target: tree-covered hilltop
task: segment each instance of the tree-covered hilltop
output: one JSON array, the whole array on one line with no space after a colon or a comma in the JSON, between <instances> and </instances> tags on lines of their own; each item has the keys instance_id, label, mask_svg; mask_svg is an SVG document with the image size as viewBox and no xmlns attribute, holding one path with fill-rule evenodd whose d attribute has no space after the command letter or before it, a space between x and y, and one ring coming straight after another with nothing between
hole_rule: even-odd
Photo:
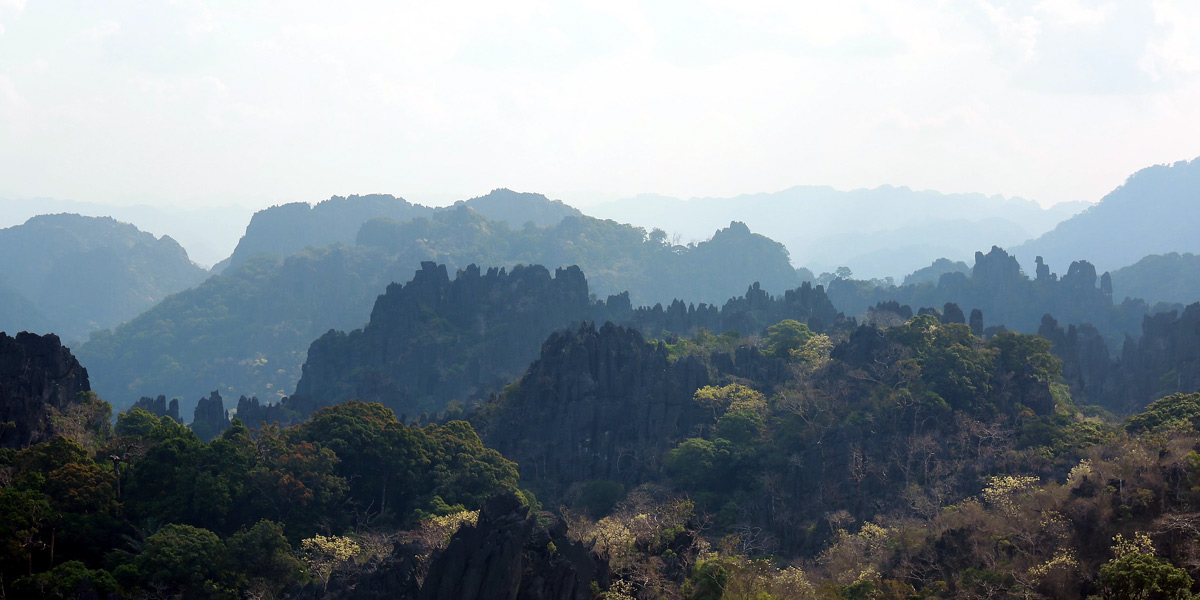
<instances>
[{"instance_id":1,"label":"tree-covered hilltop","mask_svg":"<svg viewBox=\"0 0 1200 600\"><path fill-rule=\"evenodd\" d=\"M247 394L272 402L295 389L309 344L329 329L348 331L366 323L373 301L391 282L407 282L422 262L435 260L456 271L472 264L512 267L523 263L556 266L595 265L605 286L589 288L600 296L628 291L632 299L712 298L715 304L736 296L757 280L769 290L788 290L799 282L783 247L736 224L717 233L710 241L689 247L671 246L661 234L607 221L568 216L549 229L528 225L519 230L485 218L465 205L404 222L376 218L362 226L357 245L305 250L283 259L260 256L176 295L118 328L97 333L77 351L82 361L94 370L96 391L122 409L142 396L182 397L186 415L192 401L216 389L229 398Z\"/></svg>"},{"instance_id":2,"label":"tree-covered hilltop","mask_svg":"<svg viewBox=\"0 0 1200 600\"><path fill-rule=\"evenodd\" d=\"M230 267L236 267L257 256L285 257L309 247L318 248L338 243L352 246L363 223L376 218L384 218L400 222L422 217L427 218L440 211L455 210L460 207L469 207L490 220L504 223L516 229L530 222L539 227L553 226L566 217L582 215L579 211L559 201L552 201L540 194L515 192L501 188L482 196L455 203L454 207L436 208L410 203L404 199L385 194L335 196L312 205L302 202L273 206L255 213L232 255L215 268L214 272L222 272Z\"/></svg>"},{"instance_id":3,"label":"tree-covered hilltop","mask_svg":"<svg viewBox=\"0 0 1200 600\"><path fill-rule=\"evenodd\" d=\"M113 219L65 214L35 216L21 225L0 230L0 294L12 297L10 301L0 303L0 328L15 333L22 330L56 334L67 340L83 340L91 331L111 327L130 319L172 294L198 284L208 276L207 271L191 262L185 250L169 237L159 238Z\"/></svg>"},{"instance_id":4,"label":"tree-covered hilltop","mask_svg":"<svg viewBox=\"0 0 1200 600\"><path fill-rule=\"evenodd\" d=\"M456 202L454 206L467 206L490 220L503 222L514 228L522 227L527 223L532 223L538 227L550 227L556 225L565 218L583 216L581 211L558 200L550 200L542 194L512 191L506 188L499 188L483 196Z\"/></svg>"},{"instance_id":5,"label":"tree-covered hilltop","mask_svg":"<svg viewBox=\"0 0 1200 600\"><path fill-rule=\"evenodd\" d=\"M255 212L231 256L213 269L217 274L241 266L254 257L268 256L278 259L294 254L308 248L322 248L336 243L352 245L362 223L373 218L382 217L404 220L432 214L435 209L409 203L405 199L383 194L361 196L353 195L346 197L335 196L314 205L298 202L274 206Z\"/></svg>"}]
</instances>

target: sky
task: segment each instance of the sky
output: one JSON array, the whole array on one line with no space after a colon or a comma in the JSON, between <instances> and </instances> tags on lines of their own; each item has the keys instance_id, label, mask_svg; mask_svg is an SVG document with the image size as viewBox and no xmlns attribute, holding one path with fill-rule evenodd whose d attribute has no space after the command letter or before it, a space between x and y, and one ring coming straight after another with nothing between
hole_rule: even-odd
<instances>
[{"instance_id":1,"label":"sky","mask_svg":"<svg viewBox=\"0 0 1200 600\"><path fill-rule=\"evenodd\" d=\"M443 204L501 187L538 192L578 205L640 193L721 197L815 184L851 189L891 184L942 191L1020 196L1047 205L1063 201L1096 201L1139 168L1200 156L1200 35L1200 3L1193 0L972 0L808 1L786 0L411 2L136 0L0 0L0 198L56 198L117 204L240 205L252 208L357 193L390 193L423 203Z\"/></svg>"}]
</instances>

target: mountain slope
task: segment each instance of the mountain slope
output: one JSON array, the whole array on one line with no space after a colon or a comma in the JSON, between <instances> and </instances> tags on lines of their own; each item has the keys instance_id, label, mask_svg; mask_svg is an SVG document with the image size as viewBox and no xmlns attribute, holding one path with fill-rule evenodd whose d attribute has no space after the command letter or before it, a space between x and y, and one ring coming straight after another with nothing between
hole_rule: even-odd
<instances>
[{"instance_id":1,"label":"mountain slope","mask_svg":"<svg viewBox=\"0 0 1200 600\"><path fill-rule=\"evenodd\" d=\"M1097 204L1067 220L1041 236L1011 249L1023 262L1030 261L1036 256L1041 256L1048 262L1062 263L1085 258L1102 271L1111 270L1132 264L1149 255L1173 252L1200 252L1200 236L1196 235L1195 223L1200 222L1200 158L1168 165L1156 165L1139 171L1128 178L1125 183L1108 194Z\"/></svg>"},{"instance_id":2,"label":"mountain slope","mask_svg":"<svg viewBox=\"0 0 1200 600\"><path fill-rule=\"evenodd\" d=\"M207 276L207 272L190 261L185 250L170 237L159 238L113 219L60 214L34 217L22 225L0 230L0 276L32 303L47 320L42 325L66 340L80 340L93 330L114 326L135 316L169 295L197 284ZM38 328L36 321L20 328Z\"/></svg>"},{"instance_id":3,"label":"mountain slope","mask_svg":"<svg viewBox=\"0 0 1200 600\"><path fill-rule=\"evenodd\" d=\"M530 222L539 227L547 227L556 225L567 217L578 217L584 215L581 211L558 200L550 200L541 194L515 192L505 188L495 190L484 196L457 202L455 206L464 205L473 209L491 220L502 221L514 228L520 228L526 223Z\"/></svg>"},{"instance_id":4,"label":"mountain slope","mask_svg":"<svg viewBox=\"0 0 1200 600\"><path fill-rule=\"evenodd\" d=\"M1114 298L1137 297L1151 303L1162 302L1190 304L1200 299L1200 255L1188 253L1169 253L1161 255L1150 255L1129 266L1123 267L1112 272L1113 290Z\"/></svg>"}]
</instances>

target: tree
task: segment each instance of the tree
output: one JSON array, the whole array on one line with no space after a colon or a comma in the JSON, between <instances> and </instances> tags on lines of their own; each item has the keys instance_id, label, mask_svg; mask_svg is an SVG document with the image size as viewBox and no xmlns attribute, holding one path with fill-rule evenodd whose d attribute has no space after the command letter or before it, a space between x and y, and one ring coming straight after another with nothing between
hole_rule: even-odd
<instances>
[{"instance_id":1,"label":"tree","mask_svg":"<svg viewBox=\"0 0 1200 600\"><path fill-rule=\"evenodd\" d=\"M306 539L301 542L304 559L309 568L309 572L322 583L323 589L327 589L328 583L334 572L358 553L360 549L357 543L348 537L332 536L327 537L318 534L312 538Z\"/></svg>"},{"instance_id":2,"label":"tree","mask_svg":"<svg viewBox=\"0 0 1200 600\"><path fill-rule=\"evenodd\" d=\"M216 577L222 564L225 546L216 534L206 529L180 524L168 524L146 539L145 547L135 560L135 564L145 583L164 587L171 590L186 590L194 592L213 585L211 580Z\"/></svg>"},{"instance_id":3,"label":"tree","mask_svg":"<svg viewBox=\"0 0 1200 600\"><path fill-rule=\"evenodd\" d=\"M1162 598L1170 600L1183 600L1192 598L1190 591L1193 581L1184 569L1175 567L1168 562L1155 556L1153 545L1145 534L1139 532L1131 541L1118 534L1114 539L1113 550L1115 557L1100 568L1100 581L1103 599L1138 600L1152 598Z\"/></svg>"},{"instance_id":4,"label":"tree","mask_svg":"<svg viewBox=\"0 0 1200 600\"><path fill-rule=\"evenodd\" d=\"M816 334L806 325L795 320L787 319L767 328L763 344L766 354L785 359L791 357L793 353L799 350Z\"/></svg>"}]
</instances>

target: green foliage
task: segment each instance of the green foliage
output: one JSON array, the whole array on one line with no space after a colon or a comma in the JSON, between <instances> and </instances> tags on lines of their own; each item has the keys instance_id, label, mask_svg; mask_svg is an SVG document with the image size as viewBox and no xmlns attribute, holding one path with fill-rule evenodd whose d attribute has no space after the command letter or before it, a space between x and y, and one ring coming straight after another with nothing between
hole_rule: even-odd
<instances>
[{"instance_id":1,"label":"green foliage","mask_svg":"<svg viewBox=\"0 0 1200 600\"><path fill-rule=\"evenodd\" d=\"M234 534L227 539L224 569L224 577L228 580L231 576L235 580L226 584L235 589L265 589L277 594L290 585L299 581L303 571L303 565L292 553L292 549L285 536L283 525L263 519L249 529Z\"/></svg>"},{"instance_id":2,"label":"green foliage","mask_svg":"<svg viewBox=\"0 0 1200 600\"><path fill-rule=\"evenodd\" d=\"M503 488L517 490L517 473L515 465L484 445L470 425L463 421L452 421L442 426L410 427L399 423L392 412L381 405L353 401L320 410L308 421L292 431L296 439L320 444L333 452L339 460L336 472L349 483L349 494L361 507L398 515L401 521L416 509L428 511L435 508L435 501L472 507L479 507L487 497Z\"/></svg>"},{"instance_id":3,"label":"green foliage","mask_svg":"<svg viewBox=\"0 0 1200 600\"><path fill-rule=\"evenodd\" d=\"M1126 422L1126 429L1132 432L1141 431L1157 431L1169 428L1195 429L1200 423L1200 394L1175 394L1157 400L1149 405L1142 413L1129 417Z\"/></svg>"},{"instance_id":4,"label":"green foliage","mask_svg":"<svg viewBox=\"0 0 1200 600\"><path fill-rule=\"evenodd\" d=\"M687 489L715 490L720 489L728 489L730 472L736 462L730 442L719 437L711 441L701 438L688 438L666 453L665 466L679 484Z\"/></svg>"},{"instance_id":5,"label":"green foliage","mask_svg":"<svg viewBox=\"0 0 1200 600\"><path fill-rule=\"evenodd\" d=\"M998 351L998 360L1001 367L1007 372L1020 373L1028 366L1039 381L1046 383L1055 382L1062 374L1062 361L1051 353L1051 341L1039 336L1022 334L1005 331L997 334L989 340L987 346Z\"/></svg>"},{"instance_id":6,"label":"green foliage","mask_svg":"<svg viewBox=\"0 0 1200 600\"><path fill-rule=\"evenodd\" d=\"M781 358L788 358L803 347L815 334L807 325L794 320L789 319L780 322L767 328L763 343L764 351L769 355Z\"/></svg>"},{"instance_id":7,"label":"green foliage","mask_svg":"<svg viewBox=\"0 0 1200 600\"><path fill-rule=\"evenodd\" d=\"M32 598L71 600L78 598L80 589L89 589L99 597L103 597L120 592L116 579L108 572L102 569L89 570L81 561L69 561L58 565L48 571L24 577L13 582L13 596Z\"/></svg>"},{"instance_id":8,"label":"green foliage","mask_svg":"<svg viewBox=\"0 0 1200 600\"><path fill-rule=\"evenodd\" d=\"M673 362L685 356L693 356L705 358L715 353L730 354L744 341L741 334L735 331L729 331L716 335L705 329L699 329L692 338L680 338L671 343L667 344L669 359Z\"/></svg>"},{"instance_id":9,"label":"green foliage","mask_svg":"<svg viewBox=\"0 0 1200 600\"><path fill-rule=\"evenodd\" d=\"M984 346L981 340L973 335L967 325L952 323L943 325L932 315L922 315L912 319L905 324L888 330L888 337L913 350L922 379L931 390L955 409L977 409L992 391L991 377L994 370L997 351Z\"/></svg>"},{"instance_id":10,"label":"green foliage","mask_svg":"<svg viewBox=\"0 0 1200 600\"><path fill-rule=\"evenodd\" d=\"M180 524L168 524L145 540L145 548L136 558L134 563L145 583L173 590L200 590L213 585L211 581L219 575L225 548L218 535L206 529Z\"/></svg>"},{"instance_id":11,"label":"green foliage","mask_svg":"<svg viewBox=\"0 0 1200 600\"><path fill-rule=\"evenodd\" d=\"M617 482L604 480L587 481L581 485L574 504L576 508L581 509L593 518L598 519L608 515L613 509L625 496L625 489L623 485Z\"/></svg>"},{"instance_id":12,"label":"green foliage","mask_svg":"<svg viewBox=\"0 0 1200 600\"><path fill-rule=\"evenodd\" d=\"M1114 540L1113 550L1115 557L1100 567L1099 580L1103 599L1137 600L1151 598L1161 598L1175 600L1185 600L1193 597L1190 591L1193 581L1186 570L1172 566L1169 562L1154 556L1153 546L1144 534L1139 534L1129 541L1118 535Z\"/></svg>"}]
</instances>

